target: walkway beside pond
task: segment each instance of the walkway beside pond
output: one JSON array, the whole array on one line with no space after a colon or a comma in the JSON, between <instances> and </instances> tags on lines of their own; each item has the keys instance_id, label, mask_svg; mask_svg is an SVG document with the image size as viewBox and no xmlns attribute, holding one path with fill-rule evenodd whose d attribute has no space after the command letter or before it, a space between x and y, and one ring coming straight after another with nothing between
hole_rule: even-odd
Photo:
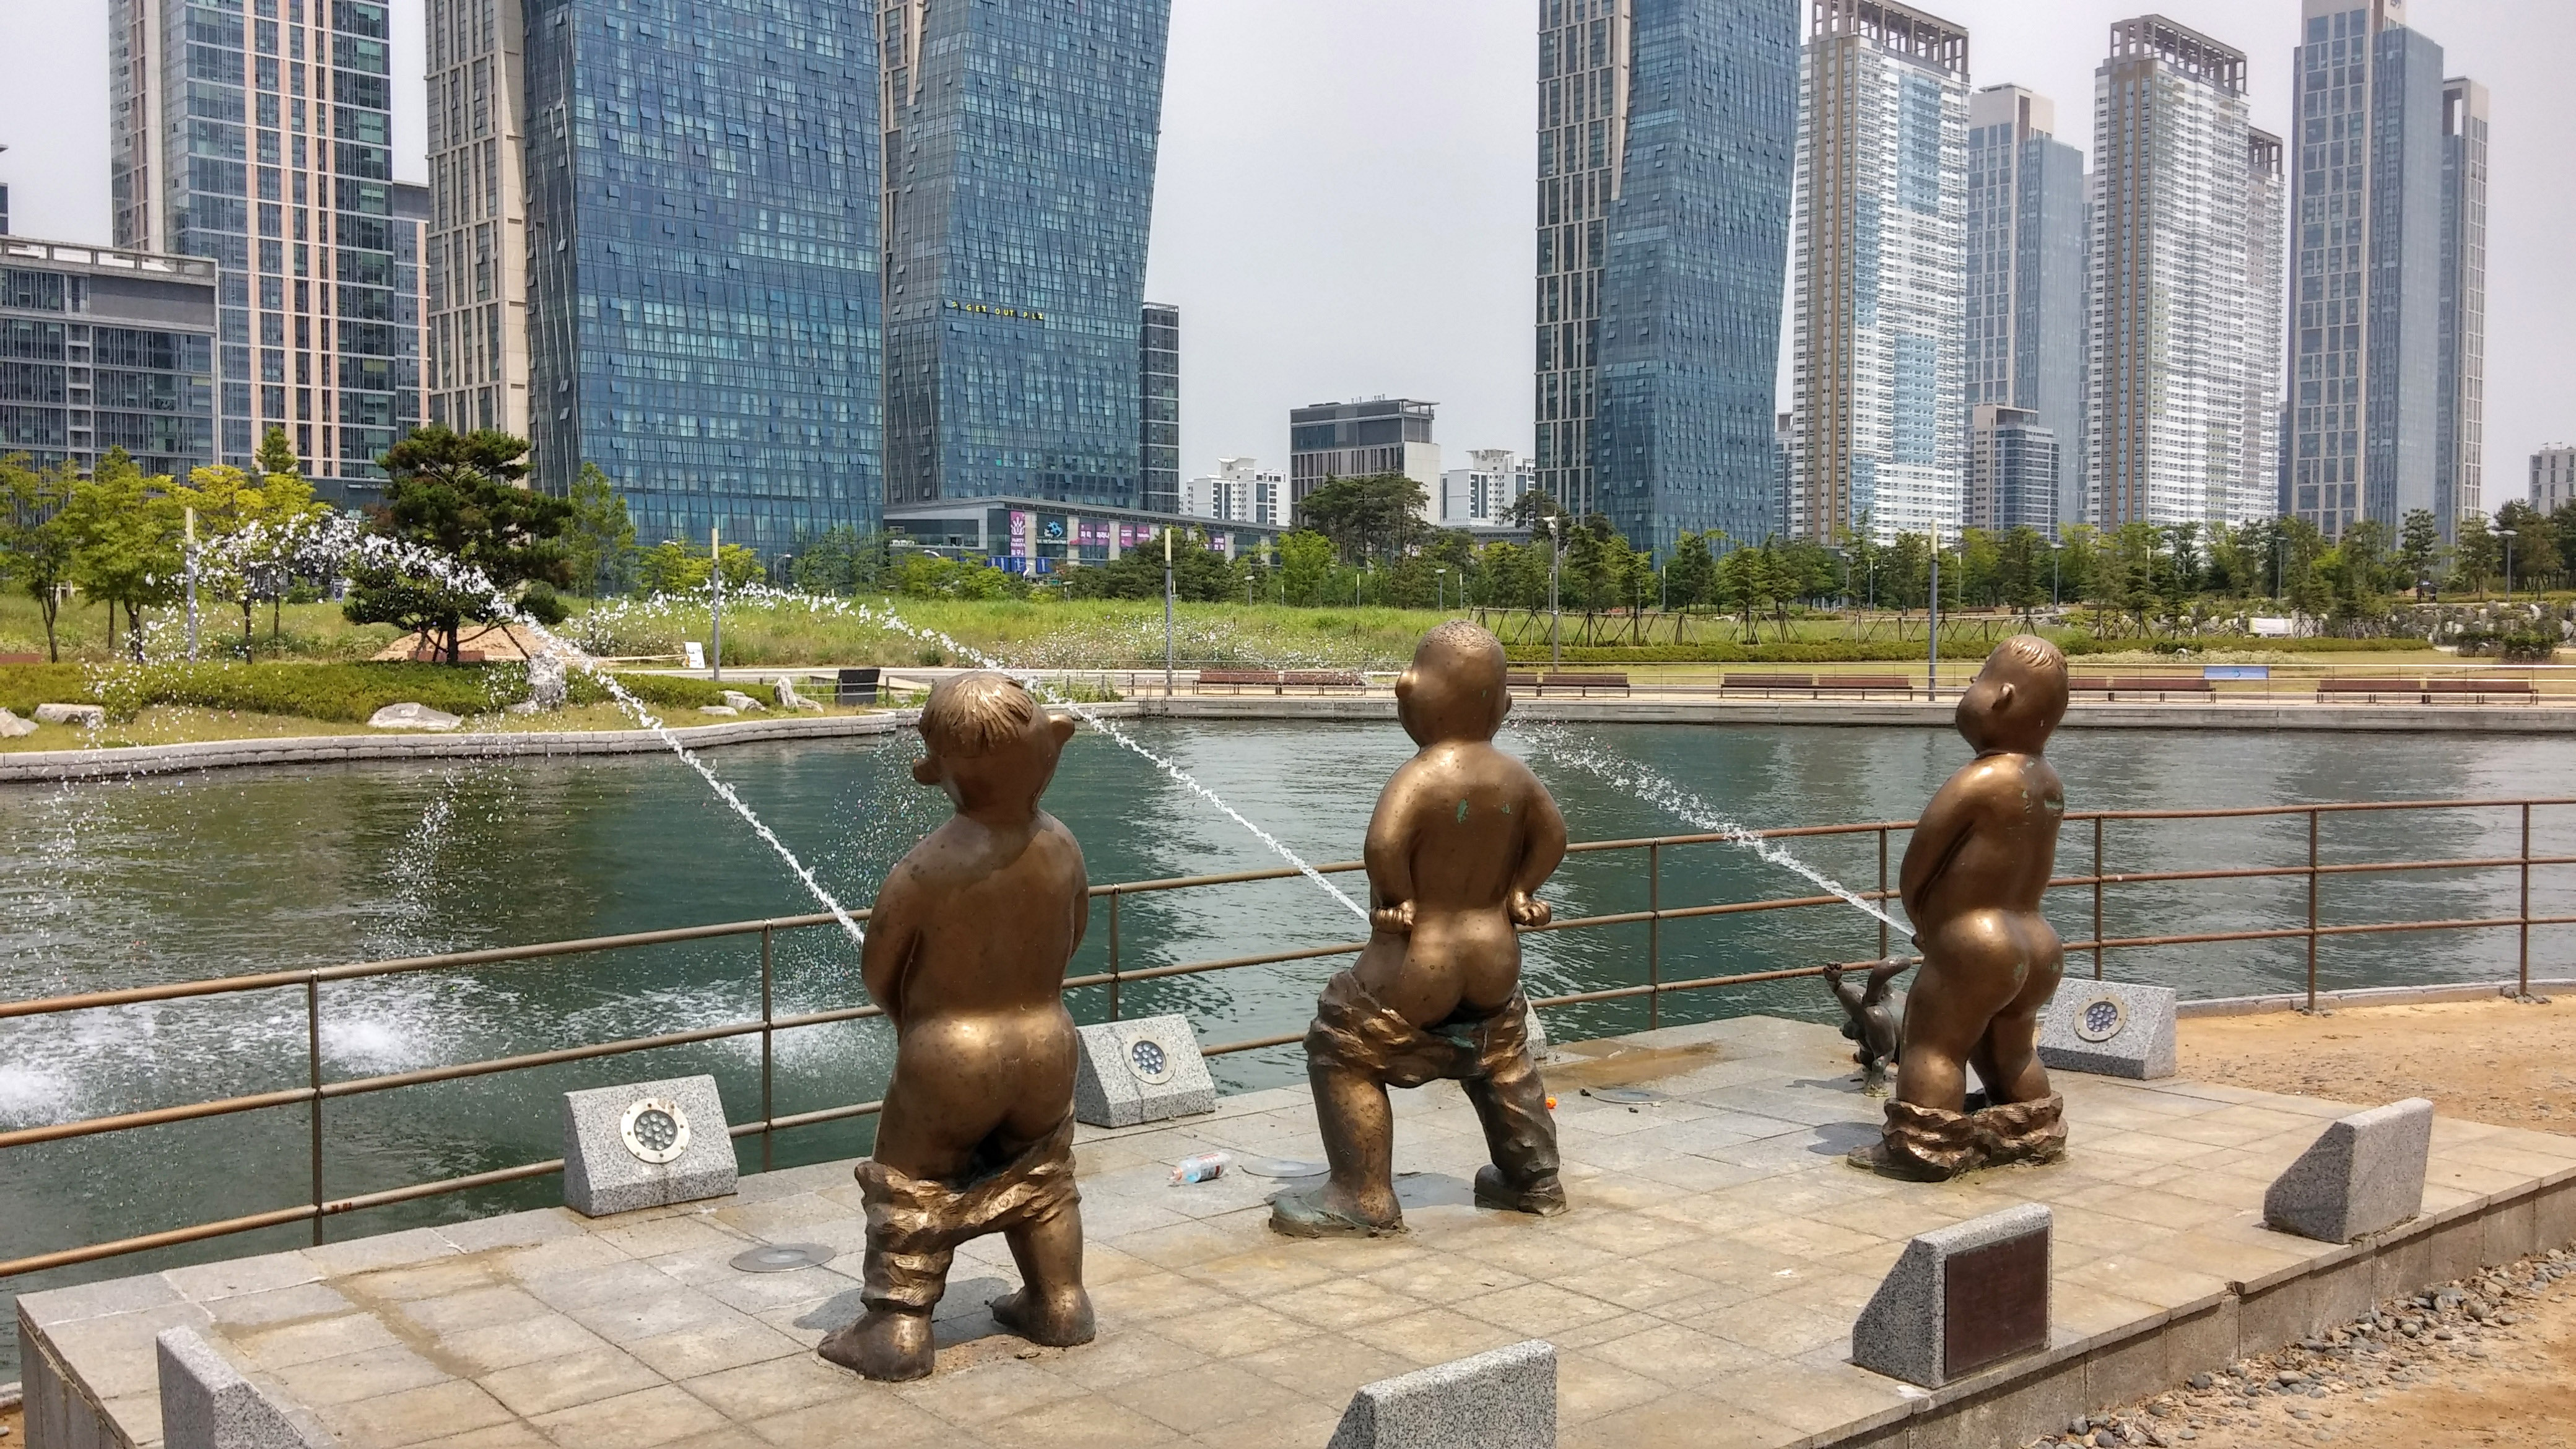
<instances>
[{"instance_id":1,"label":"walkway beside pond","mask_svg":"<svg viewBox=\"0 0 2576 1449\"><path fill-rule=\"evenodd\" d=\"M20 1301L32 1422L39 1449L159 1443L151 1335L194 1324L361 1446L646 1446L1322 1445L1359 1384L1534 1336L1559 1346L1564 1443L1627 1448L2024 1443L2091 1407L2132 1399L2347 1319L2377 1299L2576 1238L2576 1139L2447 1119L2438 1122L2424 1216L2375 1243L2342 1248L2274 1234L2258 1225L2263 1188L2348 1104L2177 1080L2143 1083L2061 1074L2074 1141L2066 1162L1927 1187L1866 1176L1840 1160L1879 1120L1833 1030L1756 1016L1562 1048L1550 1065L1575 1213L1545 1222L1473 1209L1467 1181L1484 1150L1472 1111L1450 1085L1402 1095L1398 1151L1412 1233L1376 1242L1289 1242L1268 1232L1263 1178L1172 1186L1167 1165L1200 1150L1320 1157L1303 1090L1250 1092L1185 1123L1082 1135L1078 1149L1100 1341L1074 1350L1037 1350L997 1332L981 1305L1014 1277L999 1239L961 1253L943 1314L941 1370L917 1385L869 1385L813 1358L811 1346L858 1310L862 1217L846 1162L745 1178L738 1197L591 1222L553 1209L34 1294ZM2028 1200L2053 1206L2055 1334L2049 1351L1928 1394L1845 1363L1851 1322L1909 1235ZM771 1276L733 1272L727 1260L755 1242L825 1242L841 1252L829 1265ZM1641 1082L1662 1097L1631 1106L1586 1092Z\"/></svg>"}]
</instances>

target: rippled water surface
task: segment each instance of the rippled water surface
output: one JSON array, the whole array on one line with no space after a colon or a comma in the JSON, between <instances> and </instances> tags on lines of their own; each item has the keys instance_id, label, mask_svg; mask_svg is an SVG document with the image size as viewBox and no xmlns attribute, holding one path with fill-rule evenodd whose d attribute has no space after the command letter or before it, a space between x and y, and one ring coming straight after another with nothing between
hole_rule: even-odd
<instances>
[{"instance_id":1,"label":"rippled water surface","mask_svg":"<svg viewBox=\"0 0 2576 1449\"><path fill-rule=\"evenodd\" d=\"M812 900L695 777L666 757L317 767L47 788L0 787L0 1000L811 911ZM760 944L746 938L334 984L320 989L322 1073L336 1081L756 1017ZM2052 751L2074 810L2576 794L2576 752L2550 738L2069 731ZM298 988L0 1023L0 1129L302 1085L309 1069L304 991ZM310 1193L310 1120L301 1107L0 1152L0 1258L294 1204ZM324 1191L336 1197L556 1156L560 1091L646 1077L713 1071L737 1121L759 1116L762 1053L756 1037L334 1100L325 1107ZM1643 727L1572 730L1566 738L1647 766L1728 818L1756 828L1910 817L1966 751L1947 730ZM1138 723L1136 733L1311 861L1354 858L1378 787L1412 747L1388 725ZM906 740L729 748L708 759L837 896L862 904L893 860L946 814L941 798L909 780ZM1276 856L1143 761L1090 734L1075 741L1047 803L1081 838L1095 883L1276 866ZM1357 923L1310 882L1291 881L1126 898L1116 920L1122 970L1349 940ZM1840 906L1665 924L1651 946L1666 980L1875 955L1878 923ZM1211 1044L1297 1030L1337 960L1320 960L1127 985L1123 1012L1186 1011ZM2113 937L2303 924L2303 879L2115 887L2104 920ZM2304 862L2306 818L2110 825L2106 865L2125 872ZM2509 976L2516 962L2514 931L2330 939L2319 963L2328 986ZM884 1028L868 1022L779 1034L770 1079L780 1115L875 1097L891 1062ZM2512 913L2519 873L2492 870L2329 879L2320 906L2329 922L2423 920ZM2469 858L2515 852L2518 812L2326 817L2324 859ZM2110 973L2210 996L2289 988L2305 978L2304 940L2114 953ZM1530 938L1532 996L1640 982L1650 970L1650 932L1637 925ZM1664 906L1814 893L1806 882L1734 848L1708 845L1663 850L1657 891ZM1510 736L1557 793L1577 841L1684 832L1690 824ZM779 935L774 946L778 1010L815 1011L863 1000L850 943L831 928ZM1548 892L1560 917L1641 909L1650 899L1643 852L1575 856ZM552 1179L333 1220L334 1237L557 1199ZM1765 1011L1824 1018L1821 986L1801 980L1666 999L1663 1020ZM310 1241L300 1226L28 1279L24 1289ZM1879 884L1877 836L1792 842L1807 861L1855 889ZM861 1121L788 1133L773 1145L777 1165L863 1152ZM1237 1089L1301 1076L1293 1047L1219 1058L1219 1081ZM1642 1002L1558 1012L1550 1027L1565 1039L1642 1027ZM2576 873L2533 871L2534 914L2576 914ZM2535 812L2536 849L2576 854L2576 808ZM2564 975L2576 935L2546 927L2532 933L2536 974ZM2067 939L2092 935L2090 892L2059 891L2049 909ZM1105 968L1111 929L1104 902L1075 969ZM2068 827L2059 873L2090 869L2092 829ZM1083 1020L1107 1015L1106 992L1087 989L1073 1003ZM14 1345L0 1343L0 1381L14 1376Z\"/></svg>"}]
</instances>

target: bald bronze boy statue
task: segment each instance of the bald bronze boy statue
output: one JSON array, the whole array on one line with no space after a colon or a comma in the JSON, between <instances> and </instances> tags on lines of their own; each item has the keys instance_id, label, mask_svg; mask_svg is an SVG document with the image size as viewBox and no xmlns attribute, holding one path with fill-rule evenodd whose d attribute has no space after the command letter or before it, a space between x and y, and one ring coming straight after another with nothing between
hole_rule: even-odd
<instances>
[{"instance_id":1,"label":"bald bronze boy statue","mask_svg":"<svg viewBox=\"0 0 2576 1449\"><path fill-rule=\"evenodd\" d=\"M1389 1086L1413 1088L1441 1078L1460 1081L1484 1128L1493 1163L1476 1174L1479 1205L1551 1216L1567 1210L1545 1089L1529 1049L1517 928L1546 924L1550 909L1534 897L1567 851L1566 826L1549 794L1526 766L1491 743L1509 708L1504 651L1492 635L1471 623L1451 622L1429 632L1395 687L1400 721L1420 749L1386 784L1366 834L1365 857L1372 895L1371 938L1354 966L1328 982L1306 1040L1311 1085L1332 1176L1323 1188L1274 1199L1272 1228L1299 1237L1385 1234L1405 1226L1393 1186Z\"/></svg>"},{"instance_id":2,"label":"bald bronze boy statue","mask_svg":"<svg viewBox=\"0 0 2576 1449\"><path fill-rule=\"evenodd\" d=\"M1905 1007L1895 1078L1881 1143L1854 1150L1851 1161L1895 1176L1937 1181L1995 1163L2054 1160L2065 1151L2063 1109L2037 1053L2040 1022L2064 969L2061 940L2041 912L2064 808L2063 784L2041 753L2069 703L2065 659L2055 644L2024 634L1999 645L1959 701L1954 719L1976 756L1940 788L1916 824L1900 870L1900 894L1923 958ZM1964 1075L1971 1064L1985 1088L1986 1101L1970 1111Z\"/></svg>"},{"instance_id":3,"label":"bald bronze boy statue","mask_svg":"<svg viewBox=\"0 0 2576 1449\"><path fill-rule=\"evenodd\" d=\"M989 1305L1000 1325L1036 1343L1058 1347L1091 1341L1095 1319L1082 1282L1083 1242L1071 1148L1078 1036L1061 998L1065 970L1087 927L1087 880L1082 852L1070 831L1038 806L1075 724L1048 716L1014 679L978 671L938 684L918 720L926 752L912 773L950 796L957 813L895 866L876 901L861 960L866 987L897 1030L897 1056L871 1159L856 1169L868 1218L862 1317L822 1341L820 1355L874 1380L919 1379L934 1368L932 1312L943 1293L956 1246L974 1237L1004 1233L1024 1286Z\"/></svg>"}]
</instances>

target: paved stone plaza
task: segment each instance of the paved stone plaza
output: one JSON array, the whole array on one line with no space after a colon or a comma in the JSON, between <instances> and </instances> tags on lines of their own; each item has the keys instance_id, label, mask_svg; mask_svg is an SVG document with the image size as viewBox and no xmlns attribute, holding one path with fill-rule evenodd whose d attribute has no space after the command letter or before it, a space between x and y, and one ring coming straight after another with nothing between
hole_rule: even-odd
<instances>
[{"instance_id":1,"label":"paved stone plaza","mask_svg":"<svg viewBox=\"0 0 2576 1449\"><path fill-rule=\"evenodd\" d=\"M997 1332L982 1305L1015 1279L999 1238L962 1251L944 1306L939 1373L913 1385L870 1385L813 1357L816 1341L857 1313L863 1222L847 1162L743 1178L739 1196L591 1221L554 1209L107 1282L22 1299L31 1418L35 1449L159 1444L152 1335L185 1323L313 1410L351 1445L587 1449L1191 1444L1321 1449L1358 1385L1534 1337L1559 1349L1563 1443L1631 1448L2019 1443L2085 1408L2146 1392L2357 1313L2372 1299L2576 1237L2576 1139L2438 1120L2423 1218L2347 1248L2280 1235L2259 1225L2265 1187L2350 1105L2198 1084L2058 1075L2073 1133L2068 1160L1932 1186L1887 1181L1844 1166L1843 1151L1875 1134L1880 1104L1859 1094L1846 1043L1827 1027L1748 1018L1560 1049L1550 1068L1574 1213L1549 1222L1473 1209L1468 1182L1484 1151L1473 1113L1452 1085L1396 1094L1409 1235L1370 1242L1290 1242L1267 1230L1264 1178L1171 1186L1167 1164L1201 1150L1320 1159L1306 1093L1290 1088L1225 1098L1212 1118L1082 1135L1077 1147L1100 1340L1081 1349L1040 1351ZM2055 1325L2051 1350L1927 1393L1847 1364L1851 1324L1910 1235L2026 1201L2053 1208ZM734 1271L727 1260L758 1242L827 1242L842 1254L827 1266L768 1276ZM1583 1094L1625 1082L1667 1095L1633 1107Z\"/></svg>"}]
</instances>

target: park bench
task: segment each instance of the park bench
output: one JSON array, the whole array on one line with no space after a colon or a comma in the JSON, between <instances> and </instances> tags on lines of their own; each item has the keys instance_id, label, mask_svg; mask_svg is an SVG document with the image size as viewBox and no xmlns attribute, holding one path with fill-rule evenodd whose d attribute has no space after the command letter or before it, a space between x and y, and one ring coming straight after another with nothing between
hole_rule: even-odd
<instances>
[{"instance_id":1,"label":"park bench","mask_svg":"<svg viewBox=\"0 0 2576 1449\"><path fill-rule=\"evenodd\" d=\"M1274 694L1284 693L1280 672L1271 670L1203 670L1197 673L1196 684L1197 692L1205 692L1214 687L1227 687L1231 692L1239 694L1244 686L1273 688Z\"/></svg>"},{"instance_id":2,"label":"park bench","mask_svg":"<svg viewBox=\"0 0 2576 1449\"><path fill-rule=\"evenodd\" d=\"M1765 673L1734 674L1722 675L1721 693L1757 692L1766 698L1775 693L1809 693L1813 689L1814 677L1805 674Z\"/></svg>"},{"instance_id":3,"label":"park bench","mask_svg":"<svg viewBox=\"0 0 2576 1449\"><path fill-rule=\"evenodd\" d=\"M1538 690L1541 676L1535 672L1507 672L1506 685L1508 690L1526 690L1534 692Z\"/></svg>"},{"instance_id":4,"label":"park bench","mask_svg":"<svg viewBox=\"0 0 2576 1449\"><path fill-rule=\"evenodd\" d=\"M2425 682L2426 703L2439 702L2442 698L2457 699L2466 698L2481 705L2491 699L2527 703L2538 703L2535 685L2529 680L2484 680L2472 678L2432 678Z\"/></svg>"},{"instance_id":5,"label":"park bench","mask_svg":"<svg viewBox=\"0 0 2576 1449\"><path fill-rule=\"evenodd\" d=\"M1287 688L1310 689L1320 693L1336 689L1366 690L1367 685L1365 675L1357 671L1311 670L1282 671L1277 680L1282 692Z\"/></svg>"},{"instance_id":6,"label":"park bench","mask_svg":"<svg viewBox=\"0 0 2576 1449\"><path fill-rule=\"evenodd\" d=\"M2183 676L2076 677L2070 680L2070 694L2101 694L2109 701L2116 701L2122 693L2134 696L2153 694L2160 703L2170 694L2180 694L2206 698L2214 695L2214 686L2208 679Z\"/></svg>"},{"instance_id":7,"label":"park bench","mask_svg":"<svg viewBox=\"0 0 2576 1449\"><path fill-rule=\"evenodd\" d=\"M0 665L15 665L40 664L45 662L45 656L38 654L9 654L0 654Z\"/></svg>"},{"instance_id":8,"label":"park bench","mask_svg":"<svg viewBox=\"0 0 2576 1449\"><path fill-rule=\"evenodd\" d=\"M1813 694L1818 697L1830 694L1866 695L1875 692L1902 692L1910 698L1912 680L1907 675L1819 675L1814 679Z\"/></svg>"},{"instance_id":9,"label":"park bench","mask_svg":"<svg viewBox=\"0 0 2576 1449\"><path fill-rule=\"evenodd\" d=\"M1572 690L1585 697L1595 690L1614 691L1623 696L1631 692L1627 673L1581 673L1561 672L1544 675L1538 683L1538 692L1542 697L1550 690Z\"/></svg>"},{"instance_id":10,"label":"park bench","mask_svg":"<svg viewBox=\"0 0 2576 1449\"><path fill-rule=\"evenodd\" d=\"M2319 681L2316 694L2317 702L2325 702L2330 698L2360 696L2365 703L2379 703L2385 695L2393 702L2425 703L2427 699L2427 690L2422 680L2378 678L2326 678Z\"/></svg>"}]
</instances>

